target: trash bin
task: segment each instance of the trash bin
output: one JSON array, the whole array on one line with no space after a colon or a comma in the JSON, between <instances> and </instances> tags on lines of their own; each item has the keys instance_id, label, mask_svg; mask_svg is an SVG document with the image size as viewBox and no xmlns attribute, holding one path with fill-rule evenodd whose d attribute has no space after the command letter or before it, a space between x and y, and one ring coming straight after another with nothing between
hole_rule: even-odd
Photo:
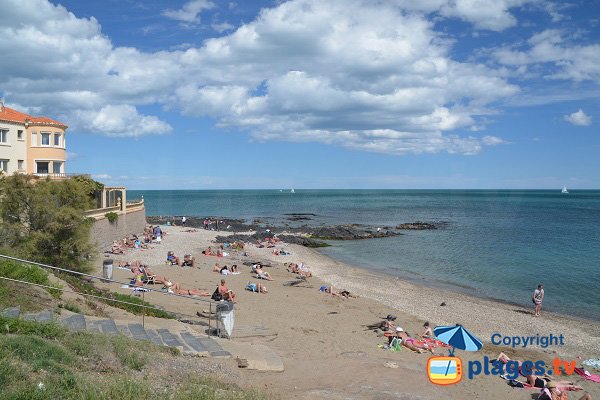
<instances>
[{"instance_id":1,"label":"trash bin","mask_svg":"<svg viewBox=\"0 0 600 400\"><path fill-rule=\"evenodd\" d=\"M103 262L103 278L105 278L105 282L109 280L112 280L113 266L113 260L111 259L105 259Z\"/></svg>"},{"instance_id":2,"label":"trash bin","mask_svg":"<svg viewBox=\"0 0 600 400\"><path fill-rule=\"evenodd\" d=\"M234 323L234 303L227 301L221 301L216 304L216 310L217 328L220 336L224 336L222 334L223 330L228 334L227 337L231 337L233 329ZM219 322L223 329L222 331L219 327Z\"/></svg>"}]
</instances>

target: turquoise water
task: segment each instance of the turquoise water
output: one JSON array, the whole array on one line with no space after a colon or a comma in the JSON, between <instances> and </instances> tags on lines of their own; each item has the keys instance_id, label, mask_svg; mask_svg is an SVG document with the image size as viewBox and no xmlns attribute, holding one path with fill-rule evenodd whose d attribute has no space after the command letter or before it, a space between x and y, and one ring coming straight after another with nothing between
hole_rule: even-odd
<instances>
[{"instance_id":1,"label":"turquoise water","mask_svg":"<svg viewBox=\"0 0 600 400\"><path fill-rule=\"evenodd\" d=\"M333 242L333 246L322 251L327 255L356 266L410 279L434 286L446 286L475 295L531 306L531 294L539 282L544 283L546 294L543 308L557 312L600 320L600 191L575 191L563 196L560 191L424 190L298 190L293 194L288 191L258 190L254 191L129 191L129 198L144 196L148 215L224 216L250 219L258 217L276 223L285 221L285 213L313 213L317 215L310 224L362 223L371 225L394 226L402 222L425 221L441 221L449 223L446 228L433 231L406 231L403 236L374 240Z\"/></svg>"}]
</instances>

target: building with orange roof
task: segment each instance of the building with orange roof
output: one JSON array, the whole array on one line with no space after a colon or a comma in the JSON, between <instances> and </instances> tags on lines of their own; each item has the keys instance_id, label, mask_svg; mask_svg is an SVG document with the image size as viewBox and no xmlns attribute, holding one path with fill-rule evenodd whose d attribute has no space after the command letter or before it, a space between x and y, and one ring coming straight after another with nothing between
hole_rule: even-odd
<instances>
[{"instance_id":1,"label":"building with orange roof","mask_svg":"<svg viewBox=\"0 0 600 400\"><path fill-rule=\"evenodd\" d=\"M53 178L61 178L66 176L66 135L67 125L47 117L35 117L7 107L0 100L0 171L6 174L21 173L42 176L49 176Z\"/></svg>"}]
</instances>

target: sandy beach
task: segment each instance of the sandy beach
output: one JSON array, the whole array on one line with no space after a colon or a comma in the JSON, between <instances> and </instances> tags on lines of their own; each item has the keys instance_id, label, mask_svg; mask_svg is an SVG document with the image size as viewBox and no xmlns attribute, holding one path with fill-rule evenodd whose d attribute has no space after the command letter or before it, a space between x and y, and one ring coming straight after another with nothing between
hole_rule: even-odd
<instances>
[{"instance_id":1,"label":"sandy beach","mask_svg":"<svg viewBox=\"0 0 600 400\"><path fill-rule=\"evenodd\" d=\"M462 324L484 342L483 350L475 353L457 352L465 363L504 351L512 357L522 360L544 360L548 365L556 356L569 361L600 357L600 324L547 313L540 318L532 318L531 310L439 289L435 289L372 273L343 264L302 246L282 244L277 246L292 254L278 257L269 249L247 244L244 257L237 251L223 258L202 255L200 251L213 244L217 232L176 227L163 227L168 233L161 244L152 245L152 249L130 249L125 254L111 256L116 262L138 260L148 265L159 275L166 275L172 282L181 282L184 288L197 288L209 292L213 292L221 278L225 278L229 287L238 294L233 341L266 344L284 360L285 372L273 373L240 370L240 383L261 389L275 397L297 399L321 398L330 399L530 399L536 391L511 388L498 376L476 376L472 381L465 377L461 383L446 387L431 385L425 372L428 355L415 353L407 349L395 352L378 348L386 340L366 326L378 322L388 314L397 315L396 323L415 336L421 333L423 321L430 321L432 326ZM563 335L565 345L546 348L511 349L490 344L492 333L508 336ZM145 300L169 310L191 315L208 308L207 304L197 300L190 301L159 293L146 293ZM272 266L264 268L273 276L274 281L261 281L269 289L269 294L258 294L243 290L248 282L258 282L244 262L259 261ZM315 275L304 285L290 287L282 284L297 278L283 264L289 262L303 262ZM196 259L197 268L183 268L165 265L166 254L170 249L179 257L191 252ZM332 284L334 288L347 289L358 298L345 299L318 292L321 284ZM569 379L580 385L595 398L600 398L600 385L572 375ZM253 327L265 328L272 333L266 336L235 338L235 329L246 330ZM216 261L223 265L237 264L241 273L225 277L211 270ZM127 281L132 273L115 268L114 279ZM96 265L99 273L103 262L101 257ZM447 351L438 349L438 354L446 355ZM572 393L570 398L579 398L578 393ZM117 289L129 294L131 289Z\"/></svg>"}]
</instances>

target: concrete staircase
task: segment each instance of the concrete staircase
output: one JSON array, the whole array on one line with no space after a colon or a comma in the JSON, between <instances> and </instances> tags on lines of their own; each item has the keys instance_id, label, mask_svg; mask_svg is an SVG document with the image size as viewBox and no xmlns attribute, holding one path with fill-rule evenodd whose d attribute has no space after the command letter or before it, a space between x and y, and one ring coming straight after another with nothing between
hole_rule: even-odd
<instances>
[{"instance_id":1,"label":"concrete staircase","mask_svg":"<svg viewBox=\"0 0 600 400\"><path fill-rule=\"evenodd\" d=\"M151 329L140 324L93 317L62 310L60 315L56 315L51 311L46 310L38 313L21 313L19 306L0 311L0 316L42 322L56 321L72 331L85 331L96 332L111 335L123 335L138 340L150 341L157 345L179 348L183 354L207 357L217 357L230 358L231 354L223 349L219 343L211 337L199 335L186 331L173 332L169 329L163 328Z\"/></svg>"}]
</instances>

